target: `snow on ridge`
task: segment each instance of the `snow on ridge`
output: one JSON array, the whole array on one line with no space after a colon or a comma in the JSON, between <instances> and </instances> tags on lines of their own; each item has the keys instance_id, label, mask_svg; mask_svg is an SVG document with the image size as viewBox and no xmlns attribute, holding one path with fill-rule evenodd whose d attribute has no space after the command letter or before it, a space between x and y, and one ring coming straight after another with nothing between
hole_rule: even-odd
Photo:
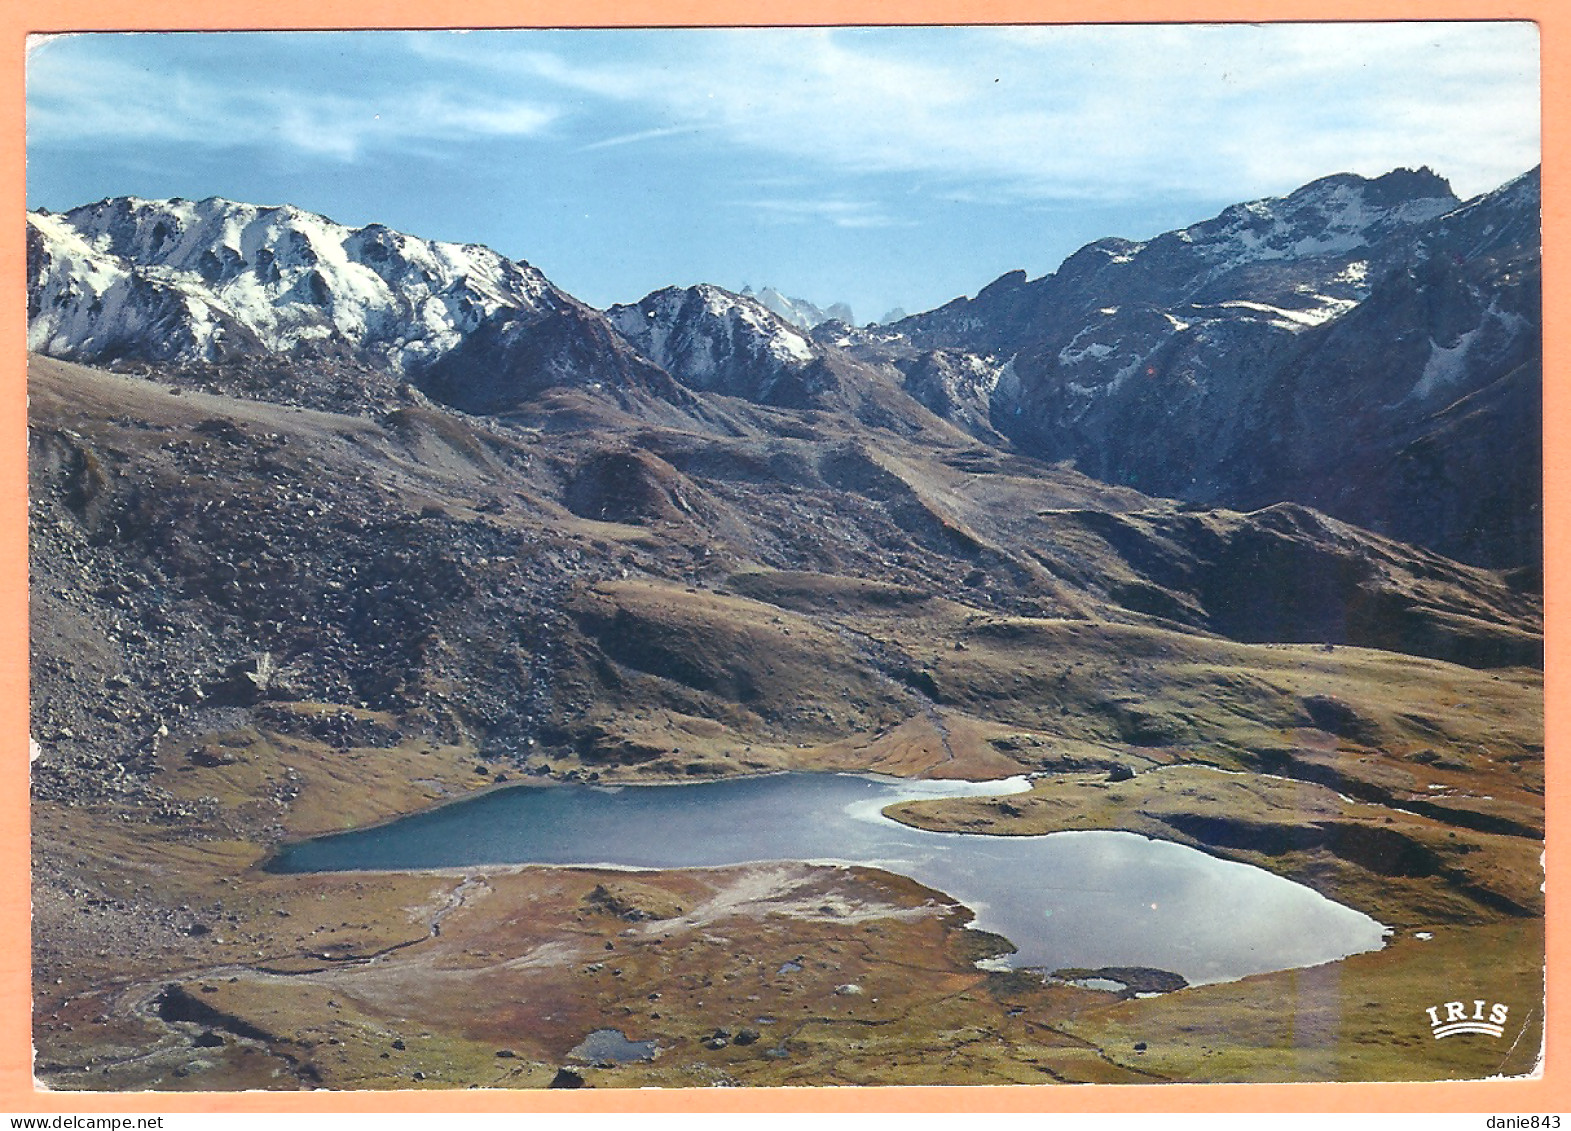
<instances>
[{"instance_id":1,"label":"snow on ridge","mask_svg":"<svg viewBox=\"0 0 1571 1131\"><path fill-rule=\"evenodd\" d=\"M233 322L204 298L143 276L121 258L102 253L60 217L47 214L30 215L28 349L64 357L115 355L140 346L151 357L164 361L179 356L206 356L212 344L222 339Z\"/></svg>"},{"instance_id":2,"label":"snow on ridge","mask_svg":"<svg viewBox=\"0 0 1571 1131\"><path fill-rule=\"evenodd\" d=\"M1458 204L1446 214L1446 219L1452 219L1499 202L1515 207L1537 209L1541 207L1541 171L1538 166L1513 178L1497 188L1480 194Z\"/></svg>"},{"instance_id":3,"label":"snow on ridge","mask_svg":"<svg viewBox=\"0 0 1571 1131\"><path fill-rule=\"evenodd\" d=\"M1358 298L1366 285L1370 261L1356 258L1364 248L1376 249L1394 236L1416 230L1455 209L1458 203L1443 180L1426 171L1399 171L1371 180L1352 174L1337 174L1318 180L1289 194L1231 205L1209 219L1139 242L1110 237L1091 242L1069 257L1055 274L1073 279L1103 271L1144 273L1153 267L1161 278L1178 269L1189 281L1184 290L1193 295L1238 269L1266 263L1297 264L1321 260L1328 277L1315 280L1316 298L1348 286ZM1343 295L1329 301L1336 307L1327 315L1324 303L1313 313L1284 312L1284 322L1302 322L1313 316L1323 321L1344 311ZM1341 265L1336 260L1354 257L1356 263Z\"/></svg>"},{"instance_id":4,"label":"snow on ridge","mask_svg":"<svg viewBox=\"0 0 1571 1131\"><path fill-rule=\"evenodd\" d=\"M1304 259L1346 254L1376 242L1393 230L1420 225L1443 215L1455 208L1454 196L1415 196L1387 205L1371 201L1373 181L1341 176L1314 183L1284 197L1267 198L1231 206L1214 218L1185 228L1178 236L1206 258L1224 268L1255 261Z\"/></svg>"},{"instance_id":5,"label":"snow on ridge","mask_svg":"<svg viewBox=\"0 0 1571 1131\"><path fill-rule=\"evenodd\" d=\"M1108 264L1121 265L1133 262L1138 255L1146 249L1147 244L1142 242L1126 242L1116 249L1108 245L1108 241L1099 241L1091 246L1106 255Z\"/></svg>"},{"instance_id":6,"label":"snow on ridge","mask_svg":"<svg viewBox=\"0 0 1571 1131\"><path fill-rule=\"evenodd\" d=\"M351 348L368 350L399 370L433 359L456 347L483 319L503 310L533 311L552 303L558 293L537 270L481 247L425 240L376 225L355 229L292 206L265 207L220 199L151 201L124 196L60 213L29 216L51 252L87 280L109 271L135 277L135 289L172 291L186 299L191 359L213 357L224 321L245 327L268 349L286 352L305 342L341 339ZM59 318L35 334L61 355L91 357L97 352L92 333L75 318L68 334Z\"/></svg>"},{"instance_id":7,"label":"snow on ridge","mask_svg":"<svg viewBox=\"0 0 1571 1131\"><path fill-rule=\"evenodd\" d=\"M105 305L117 286L123 289L130 275L124 265L111 258L99 256L88 242L59 216L28 215L28 224L37 232L45 252L30 268L38 270L38 277L29 279L31 306L37 308L28 325L28 349L52 352L69 346L74 340L87 340L104 329L99 325L110 312Z\"/></svg>"},{"instance_id":8,"label":"snow on ridge","mask_svg":"<svg viewBox=\"0 0 1571 1131\"><path fill-rule=\"evenodd\" d=\"M1368 280L1369 264L1367 260L1355 260L1348 263L1336 274L1329 281L1333 283L1341 283L1362 286L1366 285Z\"/></svg>"},{"instance_id":9,"label":"snow on ridge","mask_svg":"<svg viewBox=\"0 0 1571 1131\"><path fill-rule=\"evenodd\" d=\"M1115 347L1102 342L1093 342L1075 349L1073 341L1070 346L1065 347L1058 352L1059 363L1066 366L1077 365L1089 359L1097 361L1103 360L1115 353ZM1084 330L1075 340L1084 335Z\"/></svg>"}]
</instances>

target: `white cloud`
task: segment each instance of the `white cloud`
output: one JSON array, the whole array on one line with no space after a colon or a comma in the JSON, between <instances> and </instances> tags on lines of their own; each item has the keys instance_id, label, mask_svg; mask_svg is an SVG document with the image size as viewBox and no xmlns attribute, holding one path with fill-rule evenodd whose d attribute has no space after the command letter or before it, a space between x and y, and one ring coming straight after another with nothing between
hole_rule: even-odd
<instances>
[{"instance_id":1,"label":"white cloud","mask_svg":"<svg viewBox=\"0 0 1571 1131\"><path fill-rule=\"evenodd\" d=\"M657 124L629 135L652 138L690 126L714 130L734 143L850 172L906 172L1027 196L1136 196L1158 191L1212 195L1286 188L1330 171L1382 172L1399 164L1431 164L1468 192L1483 191L1538 161L1536 31L1530 24L1403 24L887 29L749 29L690 31L552 33L547 45L514 52L500 33L479 44L434 41L449 59L487 66L497 75L542 82L633 109Z\"/></svg>"},{"instance_id":2,"label":"white cloud","mask_svg":"<svg viewBox=\"0 0 1571 1131\"><path fill-rule=\"evenodd\" d=\"M675 136L692 134L699 131L701 127L691 126L673 126L656 128L625 133L605 138L582 145L579 150L587 152Z\"/></svg>"},{"instance_id":3,"label":"white cloud","mask_svg":"<svg viewBox=\"0 0 1571 1131\"><path fill-rule=\"evenodd\" d=\"M851 229L881 228L910 226L911 222L890 215L877 204L866 201L834 198L826 199L797 199L767 198L740 202L741 206L753 209L765 217L781 222L794 223L814 221L826 222L836 227Z\"/></svg>"},{"instance_id":4,"label":"white cloud","mask_svg":"<svg viewBox=\"0 0 1571 1131\"><path fill-rule=\"evenodd\" d=\"M222 148L251 143L276 143L315 156L351 162L368 150L485 138L539 136L559 117L559 110L545 103L520 99L484 98L428 84L412 87L387 85L355 91L335 90L328 80L317 86L229 82L194 71L157 72L109 56L93 58L89 67L61 52L33 55L28 70L28 127L30 141L113 139L186 143Z\"/></svg>"}]
</instances>

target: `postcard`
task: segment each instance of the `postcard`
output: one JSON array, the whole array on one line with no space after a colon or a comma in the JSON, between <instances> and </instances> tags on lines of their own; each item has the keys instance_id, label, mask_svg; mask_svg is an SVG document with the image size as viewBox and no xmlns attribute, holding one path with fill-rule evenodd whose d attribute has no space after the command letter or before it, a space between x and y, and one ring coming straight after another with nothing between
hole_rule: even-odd
<instances>
[{"instance_id":1,"label":"postcard","mask_svg":"<svg viewBox=\"0 0 1571 1131\"><path fill-rule=\"evenodd\" d=\"M138 20L12 18L25 34L25 203L13 417L24 428L26 652L15 717L29 737L24 995L15 1008L17 1110L84 1110L132 1097L150 1111L358 1093L388 1112L421 1092L514 1111L566 1090L639 1109L693 1094L775 1096L784 1107L977 1102L1018 1110L1306 1105L1346 1084L1338 1104L1542 1107L1560 1093L1546 1066L1546 568L1557 534L1545 511L1545 302L1541 24L1525 18L1258 21L1164 8L1101 24L1060 12L748 19L533 18L534 27L364 5L365 19L231 27L208 9L156 4Z\"/></svg>"}]
</instances>

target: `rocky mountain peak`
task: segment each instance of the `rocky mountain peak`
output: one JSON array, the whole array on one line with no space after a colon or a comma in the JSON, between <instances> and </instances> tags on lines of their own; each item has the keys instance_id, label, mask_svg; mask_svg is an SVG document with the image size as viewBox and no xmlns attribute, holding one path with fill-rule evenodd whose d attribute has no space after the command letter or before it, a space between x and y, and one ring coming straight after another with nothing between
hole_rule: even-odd
<instances>
[{"instance_id":1,"label":"rocky mountain peak","mask_svg":"<svg viewBox=\"0 0 1571 1131\"><path fill-rule=\"evenodd\" d=\"M756 297L738 295L711 285L703 284L686 288L670 287L651 293L637 303L613 306L605 313L613 326L645 357L690 387L768 402L773 389L788 375L799 372L821 358L823 352L800 331L769 310Z\"/></svg>"},{"instance_id":2,"label":"rocky mountain peak","mask_svg":"<svg viewBox=\"0 0 1571 1131\"><path fill-rule=\"evenodd\" d=\"M1216 217L1174 233L1175 239L1193 246L1210 262L1234 265L1248 260L1303 259L1342 254L1376 243L1402 229L1422 224L1454 209L1460 202L1444 179L1427 170L1397 170L1375 179L1345 173L1328 176L1310 183L1284 197L1263 199L1231 206Z\"/></svg>"},{"instance_id":3,"label":"rocky mountain peak","mask_svg":"<svg viewBox=\"0 0 1571 1131\"><path fill-rule=\"evenodd\" d=\"M483 321L503 311L531 313L568 302L536 269L481 247L425 240L376 225L355 229L292 206L267 207L212 198L197 202L119 197L58 214L33 214L29 269L33 306L30 346L56 356L91 361L151 354L160 361L207 362L246 352L332 354L352 357L397 372L412 371L450 351Z\"/></svg>"}]
</instances>

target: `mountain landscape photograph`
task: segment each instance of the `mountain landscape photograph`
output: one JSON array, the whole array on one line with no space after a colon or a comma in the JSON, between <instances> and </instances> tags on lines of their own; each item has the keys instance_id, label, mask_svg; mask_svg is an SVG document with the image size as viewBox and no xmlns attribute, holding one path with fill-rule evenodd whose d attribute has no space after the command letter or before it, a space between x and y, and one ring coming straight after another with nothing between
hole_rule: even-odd
<instances>
[{"instance_id":1,"label":"mountain landscape photograph","mask_svg":"<svg viewBox=\"0 0 1571 1131\"><path fill-rule=\"evenodd\" d=\"M1540 1074L1545 1032L1543 324L1538 31L1531 22L144 33L37 36L29 43L26 249L33 1076L42 1090L88 1093L1470 1081Z\"/></svg>"}]
</instances>

